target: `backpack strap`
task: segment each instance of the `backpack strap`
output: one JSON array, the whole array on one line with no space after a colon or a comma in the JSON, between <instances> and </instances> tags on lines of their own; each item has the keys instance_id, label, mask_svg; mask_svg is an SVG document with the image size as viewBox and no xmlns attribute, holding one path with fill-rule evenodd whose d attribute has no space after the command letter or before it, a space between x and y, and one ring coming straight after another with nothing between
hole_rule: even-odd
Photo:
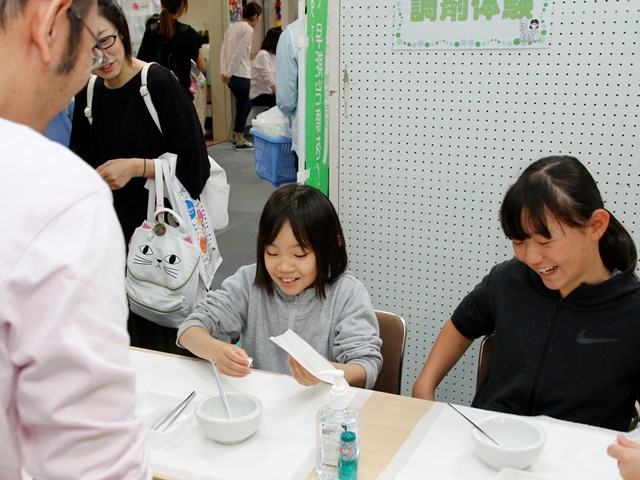
<instances>
[{"instance_id":1,"label":"backpack strap","mask_svg":"<svg viewBox=\"0 0 640 480\"><path fill-rule=\"evenodd\" d=\"M145 64L142 70L141 77L142 84L140 88L140 93L154 122L162 134L162 130L157 112L151 98L147 84L148 71L151 64L156 62L152 62ZM87 105L83 112L91 125L93 120L92 113L92 102L95 83L97 79L97 75L92 75L87 86Z\"/></svg>"},{"instance_id":2,"label":"backpack strap","mask_svg":"<svg viewBox=\"0 0 640 480\"><path fill-rule=\"evenodd\" d=\"M157 112L152 101L147 82L148 71L150 67L154 62L150 62L145 65L142 70L141 77L142 84L140 88L140 93L154 122L161 133L163 133L162 130Z\"/></svg>"},{"instance_id":3,"label":"backpack strap","mask_svg":"<svg viewBox=\"0 0 640 480\"><path fill-rule=\"evenodd\" d=\"M97 79L97 75L92 75L88 82L87 89L87 105L84 110L85 118L86 116L91 126L93 121L92 114L92 104L93 94L95 83Z\"/></svg>"}]
</instances>

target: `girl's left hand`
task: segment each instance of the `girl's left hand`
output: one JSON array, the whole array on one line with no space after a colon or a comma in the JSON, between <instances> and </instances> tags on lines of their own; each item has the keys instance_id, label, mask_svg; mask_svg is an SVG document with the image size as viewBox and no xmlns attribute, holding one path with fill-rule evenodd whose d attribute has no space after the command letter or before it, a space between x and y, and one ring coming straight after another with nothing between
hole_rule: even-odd
<instances>
[{"instance_id":1,"label":"girl's left hand","mask_svg":"<svg viewBox=\"0 0 640 480\"><path fill-rule=\"evenodd\" d=\"M320 383L320 380L307 371L302 365L290 356L288 361L290 370L293 377L296 381L302 385L307 386L312 386Z\"/></svg>"},{"instance_id":2,"label":"girl's left hand","mask_svg":"<svg viewBox=\"0 0 640 480\"><path fill-rule=\"evenodd\" d=\"M133 177L138 175L139 166L141 166L140 159L130 158L119 158L110 160L99 166L96 170L99 175L104 179L112 190L116 190L125 186Z\"/></svg>"},{"instance_id":3,"label":"girl's left hand","mask_svg":"<svg viewBox=\"0 0 640 480\"><path fill-rule=\"evenodd\" d=\"M640 444L630 440L623 435L619 434L617 437L617 443L609 446L607 450L608 455L612 457L618 461L619 473L624 480L636 480L640 479Z\"/></svg>"}]
</instances>

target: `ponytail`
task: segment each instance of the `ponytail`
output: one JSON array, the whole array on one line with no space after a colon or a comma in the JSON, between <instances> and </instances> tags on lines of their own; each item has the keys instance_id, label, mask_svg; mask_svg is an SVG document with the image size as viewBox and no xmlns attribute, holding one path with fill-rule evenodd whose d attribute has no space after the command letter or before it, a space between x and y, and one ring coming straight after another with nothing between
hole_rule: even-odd
<instances>
[{"instance_id":1,"label":"ponytail","mask_svg":"<svg viewBox=\"0 0 640 480\"><path fill-rule=\"evenodd\" d=\"M631 236L619 221L609 211L610 217L609 225L599 242L599 249L600 255L605 266L611 271L616 269L626 274L636 277L635 271L637 264L637 252L635 244Z\"/></svg>"},{"instance_id":2,"label":"ponytail","mask_svg":"<svg viewBox=\"0 0 640 480\"><path fill-rule=\"evenodd\" d=\"M170 39L174 37L175 31L175 26L173 20L170 16L170 14L167 8L163 7L160 14L159 23L159 31L160 35L164 35Z\"/></svg>"}]
</instances>

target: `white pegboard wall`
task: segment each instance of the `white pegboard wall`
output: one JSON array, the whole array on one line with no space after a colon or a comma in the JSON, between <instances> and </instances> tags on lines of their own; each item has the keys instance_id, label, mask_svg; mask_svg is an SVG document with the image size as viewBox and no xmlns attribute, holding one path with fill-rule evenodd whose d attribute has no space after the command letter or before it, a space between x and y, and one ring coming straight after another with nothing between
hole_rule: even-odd
<instances>
[{"instance_id":1,"label":"white pegboard wall","mask_svg":"<svg viewBox=\"0 0 640 480\"><path fill-rule=\"evenodd\" d=\"M597 181L607 206L639 241L637 213L640 196L638 146L640 102L640 71L639 58L640 2L636 0L553 0L549 49L528 50L393 50L393 3L385 0L340 0L340 79L346 67L350 85L340 85L339 208L350 256L350 268L367 286L376 307L403 315L409 328L402 389L408 395L442 325L463 297L496 264L512 256L511 247L499 228L498 210L504 192L527 164L543 156L570 153L584 162ZM442 383L437 393L439 399L469 404L475 389L477 350L475 345Z\"/></svg>"}]
</instances>

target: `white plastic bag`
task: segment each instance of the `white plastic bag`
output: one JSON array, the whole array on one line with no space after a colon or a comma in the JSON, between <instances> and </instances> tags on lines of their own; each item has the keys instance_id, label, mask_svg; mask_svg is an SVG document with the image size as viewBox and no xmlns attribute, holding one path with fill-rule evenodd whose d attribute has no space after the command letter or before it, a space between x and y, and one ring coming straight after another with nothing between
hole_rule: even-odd
<instances>
[{"instance_id":1,"label":"white plastic bag","mask_svg":"<svg viewBox=\"0 0 640 480\"><path fill-rule=\"evenodd\" d=\"M272 137L291 137L290 121L276 106L260 114L254 119L252 121L253 128Z\"/></svg>"}]
</instances>

